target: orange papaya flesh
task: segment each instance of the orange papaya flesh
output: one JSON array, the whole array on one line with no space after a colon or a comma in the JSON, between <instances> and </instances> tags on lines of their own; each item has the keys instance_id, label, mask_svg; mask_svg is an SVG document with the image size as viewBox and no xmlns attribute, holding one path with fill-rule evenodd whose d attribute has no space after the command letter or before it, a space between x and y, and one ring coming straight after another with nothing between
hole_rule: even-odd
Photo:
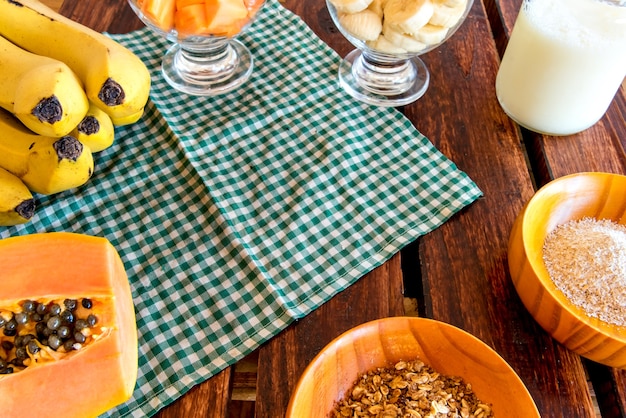
<instances>
[{"instance_id":1,"label":"orange papaya flesh","mask_svg":"<svg viewBox=\"0 0 626 418\"><path fill-rule=\"evenodd\" d=\"M20 416L27 409L32 416L49 416L50 405L54 405L55 416L71 417L95 417L130 398L135 386L137 375L137 335L134 308L127 276L118 254L108 240L81 234L53 232L0 239L0 316L4 322L0 329L0 372L0 397L3 401L1 416ZM63 325L69 328L71 337L59 332ZM37 402L32 402L33 389L37 391ZM12 321L16 323L7 329L7 324ZM68 310L73 316L74 322L69 319Z\"/></svg>"},{"instance_id":2,"label":"orange papaya flesh","mask_svg":"<svg viewBox=\"0 0 626 418\"><path fill-rule=\"evenodd\" d=\"M241 29L250 18L248 14L248 10L244 4L243 0L208 0L205 2L207 22L207 32L216 35L233 36L239 33Z\"/></svg>"},{"instance_id":3,"label":"orange papaya flesh","mask_svg":"<svg viewBox=\"0 0 626 418\"><path fill-rule=\"evenodd\" d=\"M263 5L264 0L140 0L136 3L142 12L151 19L153 23L165 31L176 29L180 34L185 35L233 36L238 34L250 21ZM204 7L204 11L200 11L200 7Z\"/></svg>"},{"instance_id":4,"label":"orange papaya flesh","mask_svg":"<svg viewBox=\"0 0 626 418\"><path fill-rule=\"evenodd\" d=\"M174 13L176 6L175 0L143 0L137 4L139 9L158 26L158 27L167 32L174 26Z\"/></svg>"},{"instance_id":5,"label":"orange papaya flesh","mask_svg":"<svg viewBox=\"0 0 626 418\"><path fill-rule=\"evenodd\" d=\"M176 11L174 24L180 34L195 34L204 33L206 30L207 19L206 21L205 9L203 4L189 4Z\"/></svg>"},{"instance_id":6,"label":"orange papaya flesh","mask_svg":"<svg viewBox=\"0 0 626 418\"><path fill-rule=\"evenodd\" d=\"M180 10L188 6L196 4L201 4L202 6L205 2L205 0L176 0L176 10Z\"/></svg>"}]
</instances>

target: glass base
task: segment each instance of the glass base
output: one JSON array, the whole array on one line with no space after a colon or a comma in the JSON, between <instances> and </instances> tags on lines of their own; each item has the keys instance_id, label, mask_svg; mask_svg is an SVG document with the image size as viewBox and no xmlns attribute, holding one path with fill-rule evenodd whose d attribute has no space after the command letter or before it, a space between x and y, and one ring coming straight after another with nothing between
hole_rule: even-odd
<instances>
[{"instance_id":1,"label":"glass base","mask_svg":"<svg viewBox=\"0 0 626 418\"><path fill-rule=\"evenodd\" d=\"M167 82L174 88L185 93L201 96L216 96L232 91L244 84L251 76L253 68L253 58L248 48L236 39L227 39L211 44L209 48L197 47L188 47L177 43L169 49L163 58L161 70Z\"/></svg>"},{"instance_id":2,"label":"glass base","mask_svg":"<svg viewBox=\"0 0 626 418\"><path fill-rule=\"evenodd\" d=\"M338 74L340 84L349 95L363 102L374 105L392 107L406 105L415 101L424 95L428 87L430 76L427 68L423 61L417 56L405 60L385 62L381 62L369 59L358 49L349 53L340 63Z\"/></svg>"}]
</instances>

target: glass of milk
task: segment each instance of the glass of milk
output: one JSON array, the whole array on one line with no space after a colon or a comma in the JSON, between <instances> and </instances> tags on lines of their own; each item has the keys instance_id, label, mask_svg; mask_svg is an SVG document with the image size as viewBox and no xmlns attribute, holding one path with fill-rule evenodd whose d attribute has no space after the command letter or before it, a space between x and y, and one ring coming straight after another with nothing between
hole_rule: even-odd
<instances>
[{"instance_id":1,"label":"glass of milk","mask_svg":"<svg viewBox=\"0 0 626 418\"><path fill-rule=\"evenodd\" d=\"M496 78L496 93L501 106L508 115L520 125L533 131L551 135L570 135L584 130L595 124L605 113L626 75L626 0L524 0L512 32Z\"/></svg>"}]
</instances>

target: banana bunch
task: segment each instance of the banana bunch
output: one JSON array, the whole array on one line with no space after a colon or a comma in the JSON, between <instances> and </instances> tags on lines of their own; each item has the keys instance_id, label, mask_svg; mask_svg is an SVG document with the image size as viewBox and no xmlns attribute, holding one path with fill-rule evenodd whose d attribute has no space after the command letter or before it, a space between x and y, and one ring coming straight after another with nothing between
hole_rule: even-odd
<instances>
[{"instance_id":1,"label":"banana bunch","mask_svg":"<svg viewBox=\"0 0 626 418\"><path fill-rule=\"evenodd\" d=\"M425 51L428 47L438 44L443 41L451 28L457 25L465 13L468 0L328 0L336 10L338 22L344 30L355 38L364 42L371 48L386 53L392 54Z\"/></svg>"},{"instance_id":2,"label":"banana bunch","mask_svg":"<svg viewBox=\"0 0 626 418\"><path fill-rule=\"evenodd\" d=\"M114 127L136 122L142 115L150 90L150 75L144 63L128 49L104 35L64 17L36 0L0 0L0 226L13 225L27 222L33 216L35 209L34 193L54 194L83 185L90 179L94 169L93 153L101 151L112 145L115 136Z\"/></svg>"},{"instance_id":3,"label":"banana bunch","mask_svg":"<svg viewBox=\"0 0 626 418\"><path fill-rule=\"evenodd\" d=\"M32 53L53 58L66 64L76 74L83 84L88 100L109 115L114 125L119 126L134 123L142 116L144 107L148 99L150 87L150 75L145 65L137 56L117 42L102 34L63 16L36 0L0 0L0 35L22 48Z\"/></svg>"}]
</instances>

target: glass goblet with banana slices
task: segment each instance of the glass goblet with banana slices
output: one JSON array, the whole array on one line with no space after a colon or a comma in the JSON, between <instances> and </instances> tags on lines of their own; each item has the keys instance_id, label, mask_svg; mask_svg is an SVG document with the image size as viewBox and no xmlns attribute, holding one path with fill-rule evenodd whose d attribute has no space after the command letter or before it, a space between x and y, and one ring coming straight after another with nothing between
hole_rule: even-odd
<instances>
[{"instance_id":1,"label":"glass goblet with banana slices","mask_svg":"<svg viewBox=\"0 0 626 418\"><path fill-rule=\"evenodd\" d=\"M135 13L147 26L173 43L164 56L161 67L162 73L168 84L180 91L199 96L213 96L222 94L236 89L248 80L253 70L253 57L248 48L235 37L244 31L252 22L264 4L265 0L135 0L127 0Z\"/></svg>"},{"instance_id":2,"label":"glass goblet with banana slices","mask_svg":"<svg viewBox=\"0 0 626 418\"><path fill-rule=\"evenodd\" d=\"M474 0L326 0L327 6L333 21L340 31L357 49L351 52L340 62L338 78L341 85L350 95L366 103L382 106L399 106L411 103L422 97L428 87L430 75L426 66L419 56L435 48L444 42L458 29L465 19Z\"/></svg>"}]
</instances>

